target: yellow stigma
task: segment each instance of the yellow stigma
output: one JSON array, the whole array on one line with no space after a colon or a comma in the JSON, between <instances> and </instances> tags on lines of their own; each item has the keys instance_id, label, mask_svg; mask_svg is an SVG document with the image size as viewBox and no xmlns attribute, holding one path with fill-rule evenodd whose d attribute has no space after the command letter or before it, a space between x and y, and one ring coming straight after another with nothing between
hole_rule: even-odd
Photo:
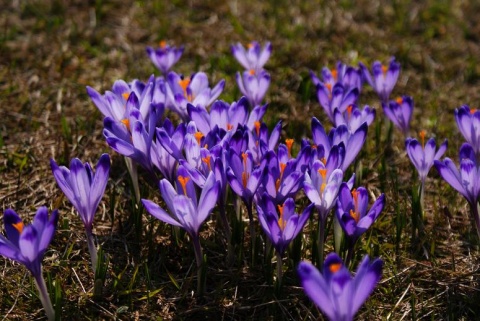
<instances>
[{"instance_id":1,"label":"yellow stigma","mask_svg":"<svg viewBox=\"0 0 480 321\"><path fill-rule=\"evenodd\" d=\"M335 273L340 270L341 266L342 268L342 263L333 263L329 265L329 269L331 273Z\"/></svg>"},{"instance_id":2,"label":"yellow stigma","mask_svg":"<svg viewBox=\"0 0 480 321\"><path fill-rule=\"evenodd\" d=\"M426 132L425 130L421 130L419 133L419 136L421 140L422 146L423 149L425 146L425 142Z\"/></svg>"},{"instance_id":3,"label":"yellow stigma","mask_svg":"<svg viewBox=\"0 0 480 321\"><path fill-rule=\"evenodd\" d=\"M207 164L209 170L211 171L211 164L210 159L211 161L211 156L207 156L203 158L202 157L202 161L206 164Z\"/></svg>"},{"instance_id":4,"label":"yellow stigma","mask_svg":"<svg viewBox=\"0 0 480 321\"><path fill-rule=\"evenodd\" d=\"M122 97L126 100L128 100L130 93L128 92L124 92L122 95Z\"/></svg>"},{"instance_id":5,"label":"yellow stigma","mask_svg":"<svg viewBox=\"0 0 480 321\"><path fill-rule=\"evenodd\" d=\"M182 187L184 194L185 195L187 195L186 185L190 179L190 177L182 176L178 176L178 180L179 182Z\"/></svg>"},{"instance_id":6,"label":"yellow stigma","mask_svg":"<svg viewBox=\"0 0 480 321\"><path fill-rule=\"evenodd\" d=\"M167 46L167 42L165 40L161 40L159 43L160 48L165 49Z\"/></svg>"},{"instance_id":7,"label":"yellow stigma","mask_svg":"<svg viewBox=\"0 0 480 321\"><path fill-rule=\"evenodd\" d=\"M195 139L196 139L199 146L200 146L201 140L204 136L202 132L198 131L194 134Z\"/></svg>"},{"instance_id":8,"label":"yellow stigma","mask_svg":"<svg viewBox=\"0 0 480 321\"><path fill-rule=\"evenodd\" d=\"M182 79L178 81L178 83L181 87L183 91L185 96L187 95L187 87L189 86L190 82L190 78L184 78L186 79Z\"/></svg>"},{"instance_id":9,"label":"yellow stigma","mask_svg":"<svg viewBox=\"0 0 480 321\"><path fill-rule=\"evenodd\" d=\"M288 151L288 157L290 160L291 156L291 151L294 141L293 139L286 139L285 141Z\"/></svg>"},{"instance_id":10,"label":"yellow stigma","mask_svg":"<svg viewBox=\"0 0 480 321\"><path fill-rule=\"evenodd\" d=\"M279 205L278 206L279 214L278 224L280 228L282 231L284 230L286 226L286 222L283 218L283 206Z\"/></svg>"},{"instance_id":11,"label":"yellow stigma","mask_svg":"<svg viewBox=\"0 0 480 321\"><path fill-rule=\"evenodd\" d=\"M323 168L319 169L318 168L318 172L321 176L324 181L326 179L327 169Z\"/></svg>"},{"instance_id":12,"label":"yellow stigma","mask_svg":"<svg viewBox=\"0 0 480 321\"><path fill-rule=\"evenodd\" d=\"M129 131L130 131L130 126L129 121L126 117L124 120L123 118L120 122L126 126Z\"/></svg>"},{"instance_id":13,"label":"yellow stigma","mask_svg":"<svg viewBox=\"0 0 480 321\"><path fill-rule=\"evenodd\" d=\"M257 136L260 136L260 131L261 123L259 121L255 121L254 124L255 129Z\"/></svg>"},{"instance_id":14,"label":"yellow stigma","mask_svg":"<svg viewBox=\"0 0 480 321\"><path fill-rule=\"evenodd\" d=\"M385 76L388 70L388 67L384 65L383 64L381 68L382 70L384 76Z\"/></svg>"},{"instance_id":15,"label":"yellow stigma","mask_svg":"<svg viewBox=\"0 0 480 321\"><path fill-rule=\"evenodd\" d=\"M22 233L24 226L23 222L22 221L18 222L11 225L19 232L20 235Z\"/></svg>"},{"instance_id":16,"label":"yellow stigma","mask_svg":"<svg viewBox=\"0 0 480 321\"><path fill-rule=\"evenodd\" d=\"M357 224L359 220L359 214L353 210L351 208L349 215L350 213L350 216L354 219Z\"/></svg>"},{"instance_id":17,"label":"yellow stigma","mask_svg":"<svg viewBox=\"0 0 480 321\"><path fill-rule=\"evenodd\" d=\"M336 69L332 69L331 71L332 77L333 77L335 81L337 81L338 73Z\"/></svg>"}]
</instances>

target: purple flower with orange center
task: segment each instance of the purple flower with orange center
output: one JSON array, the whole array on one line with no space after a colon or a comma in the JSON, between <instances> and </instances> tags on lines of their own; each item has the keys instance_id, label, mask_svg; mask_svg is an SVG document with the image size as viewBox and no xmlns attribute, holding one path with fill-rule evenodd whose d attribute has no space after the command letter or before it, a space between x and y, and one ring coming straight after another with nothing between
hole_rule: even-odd
<instances>
[{"instance_id":1,"label":"purple flower with orange center","mask_svg":"<svg viewBox=\"0 0 480 321\"><path fill-rule=\"evenodd\" d=\"M180 58L184 50L184 46L179 47L171 46L164 40L161 40L157 48L147 47L146 51L148 55L153 63L162 73L162 74L166 75L171 68Z\"/></svg>"},{"instance_id":2,"label":"purple flower with orange center","mask_svg":"<svg viewBox=\"0 0 480 321\"><path fill-rule=\"evenodd\" d=\"M374 121L376 113L375 109L367 105L366 104L362 110L355 104L354 104L347 107L345 112L341 113L339 109L335 110L333 115L335 128L341 125L346 125L350 132L350 133L354 133L363 123L367 123L367 126L370 126L373 121Z\"/></svg>"},{"instance_id":3,"label":"purple flower with orange center","mask_svg":"<svg viewBox=\"0 0 480 321\"><path fill-rule=\"evenodd\" d=\"M327 67L322 68L321 77L322 75L322 81L317 77L313 71L310 71L310 75L313 83L316 87L319 84L329 85L332 89L336 83L342 84L346 92L348 92L355 88L360 92L362 87L362 75L360 70L351 66L346 65L341 62L337 62L336 68L330 69Z\"/></svg>"},{"instance_id":4,"label":"purple flower with orange center","mask_svg":"<svg viewBox=\"0 0 480 321\"><path fill-rule=\"evenodd\" d=\"M272 47L271 43L267 42L262 49L258 42L254 41L247 45L246 49L242 44L238 43L231 46L232 53L235 58L246 70L250 70L259 71L263 69L263 67L271 55Z\"/></svg>"},{"instance_id":5,"label":"purple flower with orange center","mask_svg":"<svg viewBox=\"0 0 480 321\"><path fill-rule=\"evenodd\" d=\"M372 263L367 255L360 264L354 277L351 274L340 258L336 253L330 253L326 258L323 267L323 274L318 271L311 263L304 261L300 263L297 269L301 284L306 294L316 305L330 321L351 321L360 308L373 291L381 277L383 264L383 260L375 259Z\"/></svg>"},{"instance_id":6,"label":"purple flower with orange center","mask_svg":"<svg viewBox=\"0 0 480 321\"><path fill-rule=\"evenodd\" d=\"M336 213L338 220L348 239L348 255L345 264L349 264L353 254L355 244L359 237L369 229L370 227L377 219L383 210L385 203L385 197L383 193L377 198L368 211L367 210L368 204L369 202L367 190L363 187L351 190L347 184L343 183L340 188L338 196Z\"/></svg>"},{"instance_id":7,"label":"purple flower with orange center","mask_svg":"<svg viewBox=\"0 0 480 321\"><path fill-rule=\"evenodd\" d=\"M45 282L42 275L42 261L45 253L53 238L56 228L58 220L58 211L54 210L50 216L46 207L40 207L37 211L32 224L28 225L24 225L23 221L14 210L10 209L5 210L3 218L7 237L0 235L0 254L5 257L23 264L31 273L35 280L36 284L42 304L50 321L55 320L55 313L50 300Z\"/></svg>"},{"instance_id":8,"label":"purple flower with orange center","mask_svg":"<svg viewBox=\"0 0 480 321\"><path fill-rule=\"evenodd\" d=\"M264 157L269 150L274 150L279 140L282 128L282 121L279 121L269 134L267 125L263 122L255 121L253 130L247 130L248 138L248 148L251 152L253 156L254 160L256 164L260 163L264 158Z\"/></svg>"},{"instance_id":9,"label":"purple flower with orange center","mask_svg":"<svg viewBox=\"0 0 480 321\"><path fill-rule=\"evenodd\" d=\"M425 140L426 133L423 129L419 134L420 138L420 143L417 139L411 138L407 138L405 144L407 153L412 163L418 171L420 180L423 186L427 176L430 169L433 165L435 160L439 160L440 158L445 152L447 148L448 144L447 140L444 141L436 151L436 143L434 138L430 138L426 143Z\"/></svg>"},{"instance_id":10,"label":"purple flower with orange center","mask_svg":"<svg viewBox=\"0 0 480 321\"><path fill-rule=\"evenodd\" d=\"M166 88L167 96L167 105L171 110L175 112L185 121L189 120L187 105L189 103L197 107L201 107L205 109L213 103L223 91L225 84L224 80L219 81L215 87L210 88L207 75L203 72L198 72L193 74L189 77L184 77L173 72L169 72L167 76L167 84Z\"/></svg>"},{"instance_id":11,"label":"purple flower with orange center","mask_svg":"<svg viewBox=\"0 0 480 321\"><path fill-rule=\"evenodd\" d=\"M269 87L271 79L270 74L263 70L259 71L255 71L253 68L248 71L244 71L241 75L238 71L236 77L237 84L242 95L246 96L249 101L252 108L257 106L261 104Z\"/></svg>"},{"instance_id":12,"label":"purple flower with orange center","mask_svg":"<svg viewBox=\"0 0 480 321\"><path fill-rule=\"evenodd\" d=\"M387 117L396 127L400 129L405 136L408 136L409 129L412 116L413 112L414 104L413 98L409 96L401 96L387 103L382 103L382 106L384 113Z\"/></svg>"},{"instance_id":13,"label":"purple flower with orange center","mask_svg":"<svg viewBox=\"0 0 480 321\"><path fill-rule=\"evenodd\" d=\"M288 198L282 203L277 206L267 194L263 194L258 203L256 204L259 220L263 229L269 238L278 253L282 256L290 243L302 230L310 216L314 206L312 203L308 206L300 213L295 213L295 203L292 198Z\"/></svg>"},{"instance_id":14,"label":"purple flower with orange center","mask_svg":"<svg viewBox=\"0 0 480 321\"><path fill-rule=\"evenodd\" d=\"M364 78L377 93L381 99L382 103L387 103L390 95L397 81L400 71L400 64L392 57L388 66L380 64L382 63L376 60L373 64L372 69L373 77L368 69L364 64L360 63L359 64L362 74Z\"/></svg>"},{"instance_id":15,"label":"purple flower with orange center","mask_svg":"<svg viewBox=\"0 0 480 321\"><path fill-rule=\"evenodd\" d=\"M474 151L477 156L477 159L480 159L480 111L476 109L471 108L466 105L464 105L459 108L455 110L455 118L458 128L463 136L469 144L473 147Z\"/></svg>"},{"instance_id":16,"label":"purple flower with orange center","mask_svg":"<svg viewBox=\"0 0 480 321\"><path fill-rule=\"evenodd\" d=\"M317 92L317 99L331 121L334 122L334 115L335 109L342 113L346 112L348 107L356 103L359 95L359 92L357 88L353 88L353 89L349 91L345 90L343 84L337 82L333 86L329 83L321 83L317 84L316 88Z\"/></svg>"}]
</instances>

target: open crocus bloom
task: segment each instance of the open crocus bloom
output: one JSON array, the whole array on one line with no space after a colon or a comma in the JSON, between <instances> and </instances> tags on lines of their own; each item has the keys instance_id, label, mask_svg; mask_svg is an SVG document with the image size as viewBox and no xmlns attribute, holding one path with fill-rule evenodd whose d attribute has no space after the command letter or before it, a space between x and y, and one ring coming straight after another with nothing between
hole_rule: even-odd
<instances>
[{"instance_id":1,"label":"open crocus bloom","mask_svg":"<svg viewBox=\"0 0 480 321\"><path fill-rule=\"evenodd\" d=\"M32 274L36 278L41 276L41 265L45 251L51 242L55 232L58 219L58 211L54 210L50 216L46 207L40 207L37 211L32 224L25 226L22 220L13 209L8 209L4 211L4 221L7 238L0 234L0 254L5 257L23 264Z\"/></svg>"},{"instance_id":2,"label":"open crocus bloom","mask_svg":"<svg viewBox=\"0 0 480 321\"><path fill-rule=\"evenodd\" d=\"M400 71L400 64L392 57L388 66L382 65L381 62L377 61L374 62L372 67L373 77L368 69L364 64L360 63L359 65L362 72L364 78L377 93L380 97L383 102L387 102L390 94L394 87L397 81Z\"/></svg>"},{"instance_id":3,"label":"open crocus bloom","mask_svg":"<svg viewBox=\"0 0 480 321\"><path fill-rule=\"evenodd\" d=\"M464 137L468 143L472 146L477 157L480 156L480 111L476 109L471 109L469 106L465 105L455 110L455 119L457 123L457 126Z\"/></svg>"},{"instance_id":4,"label":"open crocus bloom","mask_svg":"<svg viewBox=\"0 0 480 321\"><path fill-rule=\"evenodd\" d=\"M436 143L434 138L429 139L425 144L425 130L420 132L421 143L416 139L411 138L407 138L405 143L406 147L407 153L411 161L419 173L419 177L423 185L430 169L432 167L435 160L439 160L440 158L445 152L447 148L447 140L444 141L436 152Z\"/></svg>"},{"instance_id":5,"label":"open crocus bloom","mask_svg":"<svg viewBox=\"0 0 480 321\"><path fill-rule=\"evenodd\" d=\"M263 70L259 71L252 70L246 71L241 74L237 71L236 78L237 84L242 94L247 97L252 107L260 105L267 91L270 84L271 79L270 74Z\"/></svg>"},{"instance_id":6,"label":"open crocus bloom","mask_svg":"<svg viewBox=\"0 0 480 321\"><path fill-rule=\"evenodd\" d=\"M396 127L400 129L405 136L407 136L409 131L410 125L411 120L413 112L414 104L413 98L408 96L403 96L395 99L387 103L382 103L382 107L384 112L387 117Z\"/></svg>"},{"instance_id":7,"label":"open crocus bloom","mask_svg":"<svg viewBox=\"0 0 480 321\"><path fill-rule=\"evenodd\" d=\"M168 45L165 41L161 41L158 48L147 47L146 51L152 62L164 75L168 72L171 68L180 58L184 50L184 46L178 47Z\"/></svg>"},{"instance_id":8,"label":"open crocus bloom","mask_svg":"<svg viewBox=\"0 0 480 321\"><path fill-rule=\"evenodd\" d=\"M380 279L382 271L383 261L376 259L372 263L367 255L358 267L356 275L353 278L349 271L344 265L340 257L336 253L332 253L327 256L325 260L322 274L310 263L304 261L299 264L297 271L303 288L308 297L320 308L330 321L351 321L356 313L372 292Z\"/></svg>"},{"instance_id":9,"label":"open crocus bloom","mask_svg":"<svg viewBox=\"0 0 480 321\"><path fill-rule=\"evenodd\" d=\"M272 47L271 43L268 41L262 49L259 43L255 41L249 43L246 50L242 44L238 43L231 46L232 54L236 59L245 69L250 70L260 71L263 67L271 55Z\"/></svg>"}]
</instances>

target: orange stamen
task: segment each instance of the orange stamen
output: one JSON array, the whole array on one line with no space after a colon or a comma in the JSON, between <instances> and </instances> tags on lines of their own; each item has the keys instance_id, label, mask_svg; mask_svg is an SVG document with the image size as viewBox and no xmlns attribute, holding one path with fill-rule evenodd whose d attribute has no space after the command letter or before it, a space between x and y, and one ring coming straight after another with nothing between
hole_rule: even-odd
<instances>
[{"instance_id":1,"label":"orange stamen","mask_svg":"<svg viewBox=\"0 0 480 321\"><path fill-rule=\"evenodd\" d=\"M326 179L327 169L321 168L322 169L318 169L318 172L321 176L324 181Z\"/></svg>"},{"instance_id":2,"label":"orange stamen","mask_svg":"<svg viewBox=\"0 0 480 321\"><path fill-rule=\"evenodd\" d=\"M275 184L277 192L279 190L281 179L282 181L284 170L285 172L286 165L285 163L281 163L279 164L280 170L280 177L276 180Z\"/></svg>"},{"instance_id":3,"label":"orange stamen","mask_svg":"<svg viewBox=\"0 0 480 321\"><path fill-rule=\"evenodd\" d=\"M313 143L311 145L312 150L313 149L317 149L317 145Z\"/></svg>"},{"instance_id":4,"label":"orange stamen","mask_svg":"<svg viewBox=\"0 0 480 321\"><path fill-rule=\"evenodd\" d=\"M337 81L338 73L336 69L332 69L331 71L332 77L333 77L335 81Z\"/></svg>"},{"instance_id":5,"label":"orange stamen","mask_svg":"<svg viewBox=\"0 0 480 321\"><path fill-rule=\"evenodd\" d=\"M331 265L330 263L329 269L331 273L335 273L341 269L342 265L341 263L332 263Z\"/></svg>"},{"instance_id":6,"label":"orange stamen","mask_svg":"<svg viewBox=\"0 0 480 321\"><path fill-rule=\"evenodd\" d=\"M255 70L254 69L250 69L249 72L250 75L255 75Z\"/></svg>"},{"instance_id":7,"label":"orange stamen","mask_svg":"<svg viewBox=\"0 0 480 321\"><path fill-rule=\"evenodd\" d=\"M473 108L471 109L470 110L470 114L474 114L477 110L478 109Z\"/></svg>"},{"instance_id":8,"label":"orange stamen","mask_svg":"<svg viewBox=\"0 0 480 321\"><path fill-rule=\"evenodd\" d=\"M180 176L178 176L178 180L179 182L182 187L184 194L185 195L187 195L186 185L190 179L190 177Z\"/></svg>"},{"instance_id":9,"label":"orange stamen","mask_svg":"<svg viewBox=\"0 0 480 321\"><path fill-rule=\"evenodd\" d=\"M202 157L202 161L207 164L209 170L211 171L211 164L210 159L211 161L211 156L207 156L203 158Z\"/></svg>"},{"instance_id":10,"label":"orange stamen","mask_svg":"<svg viewBox=\"0 0 480 321\"><path fill-rule=\"evenodd\" d=\"M126 117L124 120L123 118L120 122L126 126L129 131L130 131L130 126L129 121Z\"/></svg>"},{"instance_id":11,"label":"orange stamen","mask_svg":"<svg viewBox=\"0 0 480 321\"><path fill-rule=\"evenodd\" d=\"M165 40L161 40L159 43L160 48L165 49L167 45L167 42Z\"/></svg>"},{"instance_id":12,"label":"orange stamen","mask_svg":"<svg viewBox=\"0 0 480 321\"><path fill-rule=\"evenodd\" d=\"M326 165L327 160L325 159L327 158L323 157L319 160L325 165Z\"/></svg>"},{"instance_id":13,"label":"orange stamen","mask_svg":"<svg viewBox=\"0 0 480 321\"><path fill-rule=\"evenodd\" d=\"M325 84L325 86L329 91L330 93L332 90L332 85L330 83L326 83L328 84Z\"/></svg>"},{"instance_id":14,"label":"orange stamen","mask_svg":"<svg viewBox=\"0 0 480 321\"><path fill-rule=\"evenodd\" d=\"M381 68L382 68L383 75L385 76L388 70L388 67L384 65L383 64Z\"/></svg>"},{"instance_id":15,"label":"orange stamen","mask_svg":"<svg viewBox=\"0 0 480 321\"><path fill-rule=\"evenodd\" d=\"M278 208L280 216L278 220L278 224L280 228L282 231L284 230L286 226L286 222L283 218L283 206L279 205L278 204Z\"/></svg>"},{"instance_id":16,"label":"orange stamen","mask_svg":"<svg viewBox=\"0 0 480 321\"><path fill-rule=\"evenodd\" d=\"M253 43L249 43L248 45L247 43L247 48L250 49L254 47L254 44Z\"/></svg>"},{"instance_id":17,"label":"orange stamen","mask_svg":"<svg viewBox=\"0 0 480 321\"><path fill-rule=\"evenodd\" d=\"M246 171L247 166L248 154L244 153L242 153L242 157L244 168L244 170L242 174L242 182L244 187L246 188L248 180L248 173Z\"/></svg>"},{"instance_id":18,"label":"orange stamen","mask_svg":"<svg viewBox=\"0 0 480 321\"><path fill-rule=\"evenodd\" d=\"M351 192L354 203L355 209L359 208L358 207L358 196L359 192L354 189L353 188L352 192Z\"/></svg>"},{"instance_id":19,"label":"orange stamen","mask_svg":"<svg viewBox=\"0 0 480 321\"><path fill-rule=\"evenodd\" d=\"M354 219L357 224L359 220L359 214L351 209L350 212L350 216Z\"/></svg>"},{"instance_id":20,"label":"orange stamen","mask_svg":"<svg viewBox=\"0 0 480 321\"><path fill-rule=\"evenodd\" d=\"M347 112L348 117L350 118L352 113L353 107L352 105L349 105L346 110Z\"/></svg>"},{"instance_id":21,"label":"orange stamen","mask_svg":"<svg viewBox=\"0 0 480 321\"><path fill-rule=\"evenodd\" d=\"M248 179L248 175L245 171L243 172L242 173L242 181L244 188L246 188Z\"/></svg>"},{"instance_id":22,"label":"orange stamen","mask_svg":"<svg viewBox=\"0 0 480 321\"><path fill-rule=\"evenodd\" d=\"M286 139L285 141L288 151L288 158L291 158L291 151L294 141L293 139Z\"/></svg>"},{"instance_id":23,"label":"orange stamen","mask_svg":"<svg viewBox=\"0 0 480 321\"><path fill-rule=\"evenodd\" d=\"M426 132L425 130L421 130L419 133L419 136L421 140L422 144L422 148L426 147L425 146L425 142Z\"/></svg>"},{"instance_id":24,"label":"orange stamen","mask_svg":"<svg viewBox=\"0 0 480 321\"><path fill-rule=\"evenodd\" d=\"M260 136L260 131L261 123L259 121L255 121L254 124L255 129L257 136Z\"/></svg>"},{"instance_id":25,"label":"orange stamen","mask_svg":"<svg viewBox=\"0 0 480 321\"><path fill-rule=\"evenodd\" d=\"M190 78L184 78L186 79L182 79L178 81L178 83L181 87L184 92L185 97L187 94L187 87L189 86L190 82Z\"/></svg>"},{"instance_id":26,"label":"orange stamen","mask_svg":"<svg viewBox=\"0 0 480 321\"><path fill-rule=\"evenodd\" d=\"M402 97L398 97L397 96L396 101L398 104L402 104L403 102L403 98Z\"/></svg>"},{"instance_id":27,"label":"orange stamen","mask_svg":"<svg viewBox=\"0 0 480 321\"><path fill-rule=\"evenodd\" d=\"M202 133L198 131L194 134L195 139L196 139L199 146L200 146L201 139L204 137L203 133Z\"/></svg>"},{"instance_id":28,"label":"orange stamen","mask_svg":"<svg viewBox=\"0 0 480 321\"><path fill-rule=\"evenodd\" d=\"M233 129L233 125L231 124L227 124L227 131L229 131Z\"/></svg>"},{"instance_id":29,"label":"orange stamen","mask_svg":"<svg viewBox=\"0 0 480 321\"><path fill-rule=\"evenodd\" d=\"M19 233L20 234L22 233L24 226L23 222L21 220L20 222L12 224L12 225Z\"/></svg>"},{"instance_id":30,"label":"orange stamen","mask_svg":"<svg viewBox=\"0 0 480 321\"><path fill-rule=\"evenodd\" d=\"M128 92L124 92L122 95L122 97L126 100L128 100L130 93Z\"/></svg>"}]
</instances>

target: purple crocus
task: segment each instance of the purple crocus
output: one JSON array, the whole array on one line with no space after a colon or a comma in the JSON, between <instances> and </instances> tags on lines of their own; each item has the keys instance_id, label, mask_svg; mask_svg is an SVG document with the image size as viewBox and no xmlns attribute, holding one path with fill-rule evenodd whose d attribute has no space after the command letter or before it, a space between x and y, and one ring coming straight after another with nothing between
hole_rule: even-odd
<instances>
[{"instance_id":1,"label":"purple crocus","mask_svg":"<svg viewBox=\"0 0 480 321\"><path fill-rule=\"evenodd\" d=\"M290 243L302 230L311 214L314 205L312 204L308 205L302 212L297 214L295 211L295 203L293 198L286 199L284 203L276 206L271 198L267 194L263 194L260 200L257 204L257 208L259 220L263 229L271 241L277 252L282 256Z\"/></svg>"},{"instance_id":2,"label":"purple crocus","mask_svg":"<svg viewBox=\"0 0 480 321\"><path fill-rule=\"evenodd\" d=\"M359 65L362 72L363 77L377 93L383 103L388 102L389 97L397 81L400 71L400 64L392 57L388 66L382 65L381 62L377 61L374 62L372 67L373 77L368 69L364 64L360 63Z\"/></svg>"},{"instance_id":3,"label":"purple crocus","mask_svg":"<svg viewBox=\"0 0 480 321\"><path fill-rule=\"evenodd\" d=\"M58 220L58 211L54 210L50 216L46 207L40 207L37 211L32 224L25 226L22 220L13 209L6 209L3 216L7 238L0 234L0 254L5 257L23 264L31 273L35 280L42 304L49 320L51 321L55 320L55 313L50 300L45 282L42 275L42 261L46 250L53 238L56 228Z\"/></svg>"},{"instance_id":4,"label":"purple crocus","mask_svg":"<svg viewBox=\"0 0 480 321\"><path fill-rule=\"evenodd\" d=\"M367 123L365 122L358 127L354 132L351 132L346 125L340 125L330 131L328 135L327 135L323 126L317 118L313 117L311 123L313 140L315 144L323 146L326 154L324 157L328 158L327 154L332 148L332 146L337 145L343 142L345 149L345 157L341 166L342 171L345 171L355 159L365 142L368 129Z\"/></svg>"},{"instance_id":5,"label":"purple crocus","mask_svg":"<svg viewBox=\"0 0 480 321\"><path fill-rule=\"evenodd\" d=\"M353 255L354 246L359 237L374 223L381 213L385 205L385 197L383 193L378 197L367 212L368 201L368 192L364 187L360 187L351 191L347 184L345 183L341 185L338 196L336 213L338 220L348 239L348 256L345 264L348 265Z\"/></svg>"},{"instance_id":6,"label":"purple crocus","mask_svg":"<svg viewBox=\"0 0 480 321\"><path fill-rule=\"evenodd\" d=\"M248 71L244 71L241 75L238 71L236 77L237 84L242 94L247 97L252 107L260 105L267 91L270 84L271 79L270 74L263 70L259 71L252 70Z\"/></svg>"},{"instance_id":7,"label":"purple crocus","mask_svg":"<svg viewBox=\"0 0 480 321\"><path fill-rule=\"evenodd\" d=\"M373 121L374 121L376 113L375 109L367 105L365 105L363 109L358 108L358 106L354 104L347 107L346 111L342 113L339 109L335 109L333 116L335 128L341 125L346 125L350 132L353 133L357 131L363 123L367 123L367 126L370 126Z\"/></svg>"},{"instance_id":8,"label":"purple crocus","mask_svg":"<svg viewBox=\"0 0 480 321\"><path fill-rule=\"evenodd\" d=\"M372 292L381 278L383 263L381 259L375 259L372 263L366 255L357 269L356 275L353 277L338 255L335 253L330 253L325 259L322 275L311 263L303 261L299 265L297 271L303 288L308 297L316 304L330 321L351 321L357 312Z\"/></svg>"},{"instance_id":9,"label":"purple crocus","mask_svg":"<svg viewBox=\"0 0 480 321\"><path fill-rule=\"evenodd\" d=\"M455 110L455 119L457 123L458 128L463 136L466 140L473 148L476 155L477 159L480 159L480 111L475 109L470 109L470 106L464 105L459 108Z\"/></svg>"},{"instance_id":10,"label":"purple crocus","mask_svg":"<svg viewBox=\"0 0 480 321\"><path fill-rule=\"evenodd\" d=\"M170 212L169 213L159 206L150 200L142 199L142 202L147 211L153 216L166 223L183 228L191 237L193 244L195 253L197 268L197 292L202 295L204 288L204 278L202 273L203 257L200 244L199 233L200 227L210 214L216 204L219 193L219 183L215 180L215 176L213 172L210 173L203 188L199 200L197 197L194 185L189 176L185 168L179 166L177 174L176 189L167 179L162 179L159 184L161 194Z\"/></svg>"},{"instance_id":11,"label":"purple crocus","mask_svg":"<svg viewBox=\"0 0 480 321\"><path fill-rule=\"evenodd\" d=\"M477 166L476 159L473 147L470 144L466 143L461 146L459 153L460 159L460 167L458 169L454 162L449 158L445 158L443 161L435 160L434 164L437 170L444 180L460 193L466 199L470 206L471 214L472 215L476 225L478 237L480 238L480 215L478 207L478 200L480 193L480 168Z\"/></svg>"},{"instance_id":12,"label":"purple crocus","mask_svg":"<svg viewBox=\"0 0 480 321\"><path fill-rule=\"evenodd\" d=\"M58 185L68 199L76 209L84 225L90 254L93 272L96 270L97 252L94 242L92 233L94 216L105 191L109 176L110 162L109 154L103 154L100 158L96 166L95 174L88 162L84 164L77 158L72 159L70 163L70 167L60 166L52 159L50 161L52 171Z\"/></svg>"},{"instance_id":13,"label":"purple crocus","mask_svg":"<svg viewBox=\"0 0 480 321\"><path fill-rule=\"evenodd\" d=\"M166 41L160 41L158 48L147 47L147 53L153 63L162 73L162 74L166 75L171 68L180 58L184 50L184 46L178 47L168 45Z\"/></svg>"},{"instance_id":14,"label":"purple crocus","mask_svg":"<svg viewBox=\"0 0 480 321\"><path fill-rule=\"evenodd\" d=\"M409 96L403 96L393 100L392 100L387 103L382 103L382 106L384 113L387 117L396 127L400 129L405 136L409 136L408 135L409 130L413 112L414 104L413 98Z\"/></svg>"},{"instance_id":15,"label":"purple crocus","mask_svg":"<svg viewBox=\"0 0 480 321\"><path fill-rule=\"evenodd\" d=\"M423 129L419 134L421 140L421 144L417 139L411 138L407 138L405 144L407 153L411 161L419 173L419 177L422 185L424 185L425 180L431 167L432 167L435 160L439 160L440 158L445 152L449 143L445 139L436 152L436 143L434 138L430 138L425 144L425 137L426 133Z\"/></svg>"},{"instance_id":16,"label":"purple crocus","mask_svg":"<svg viewBox=\"0 0 480 321\"><path fill-rule=\"evenodd\" d=\"M247 45L247 49L244 48L242 44L238 43L231 46L232 53L236 60L247 70L261 71L263 67L271 55L272 47L271 43L267 42L262 49L259 43L254 41Z\"/></svg>"},{"instance_id":17,"label":"purple crocus","mask_svg":"<svg viewBox=\"0 0 480 321\"><path fill-rule=\"evenodd\" d=\"M316 87L319 83L330 86L332 89L336 83L341 83L347 93L348 92L355 88L360 92L362 87L362 75L360 69L349 66L339 61L334 69L330 69L327 67L322 68L321 77L322 75L322 80L319 79L313 71L310 71L310 75L313 83Z\"/></svg>"},{"instance_id":18,"label":"purple crocus","mask_svg":"<svg viewBox=\"0 0 480 321\"><path fill-rule=\"evenodd\" d=\"M185 121L189 120L187 105L189 103L195 106L201 106L202 108L206 108L215 101L222 92L224 88L225 84L224 80L219 81L216 86L210 89L207 75L203 72L194 73L191 77L184 77L173 72L169 72L167 76L167 85L166 89L167 93L167 107L174 111Z\"/></svg>"},{"instance_id":19,"label":"purple crocus","mask_svg":"<svg viewBox=\"0 0 480 321\"><path fill-rule=\"evenodd\" d=\"M346 91L342 83L336 83L332 88L332 85L328 83L320 83L316 85L317 95L317 99L331 121L334 122L334 112L338 109L342 113L346 112L348 107L356 103L359 95L359 91L356 87L349 91Z\"/></svg>"}]
</instances>

